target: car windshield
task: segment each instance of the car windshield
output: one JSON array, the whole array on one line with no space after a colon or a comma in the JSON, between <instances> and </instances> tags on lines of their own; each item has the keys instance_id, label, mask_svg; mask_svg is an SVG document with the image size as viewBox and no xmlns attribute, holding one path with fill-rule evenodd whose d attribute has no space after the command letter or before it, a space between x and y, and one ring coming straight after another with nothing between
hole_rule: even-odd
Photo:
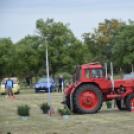
<instances>
[{"instance_id":1,"label":"car windshield","mask_svg":"<svg viewBox=\"0 0 134 134\"><path fill-rule=\"evenodd\" d=\"M15 79L11 79L13 82L13 84L17 84L17 80ZM1 84L6 84L6 80L8 79L4 80L6 79L3 79Z\"/></svg>"},{"instance_id":2,"label":"car windshield","mask_svg":"<svg viewBox=\"0 0 134 134\"><path fill-rule=\"evenodd\" d=\"M47 83L47 78L42 78L37 82L40 83ZM52 78L49 78L49 82L52 82Z\"/></svg>"}]
</instances>

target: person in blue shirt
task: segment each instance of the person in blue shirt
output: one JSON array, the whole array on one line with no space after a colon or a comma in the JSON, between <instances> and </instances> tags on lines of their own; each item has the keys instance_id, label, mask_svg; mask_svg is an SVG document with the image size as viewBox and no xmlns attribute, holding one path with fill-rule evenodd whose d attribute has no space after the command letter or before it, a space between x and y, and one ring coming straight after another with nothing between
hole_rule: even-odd
<instances>
[{"instance_id":1,"label":"person in blue shirt","mask_svg":"<svg viewBox=\"0 0 134 134\"><path fill-rule=\"evenodd\" d=\"M6 96L7 98L10 93L11 93L13 97L12 87L13 89L13 82L10 77L9 77L6 82L5 86L6 92Z\"/></svg>"}]
</instances>

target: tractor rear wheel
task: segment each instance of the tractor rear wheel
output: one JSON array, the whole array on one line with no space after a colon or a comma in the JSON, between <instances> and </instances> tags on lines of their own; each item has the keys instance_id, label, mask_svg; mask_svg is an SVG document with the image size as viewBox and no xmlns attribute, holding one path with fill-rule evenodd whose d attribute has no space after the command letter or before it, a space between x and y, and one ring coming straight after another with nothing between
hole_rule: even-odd
<instances>
[{"instance_id":1,"label":"tractor rear wheel","mask_svg":"<svg viewBox=\"0 0 134 134\"><path fill-rule=\"evenodd\" d=\"M97 113L100 108L102 107L102 103L103 99L101 91L95 86L90 84L86 84L81 86L77 89L76 90L73 97L74 111L77 111L79 113L86 114L90 114Z\"/></svg>"},{"instance_id":2,"label":"tractor rear wheel","mask_svg":"<svg viewBox=\"0 0 134 134\"><path fill-rule=\"evenodd\" d=\"M67 103L66 102L66 106L70 109L70 95L67 95L65 99ZM65 107L64 106L64 108L65 108Z\"/></svg>"},{"instance_id":3,"label":"tractor rear wheel","mask_svg":"<svg viewBox=\"0 0 134 134\"><path fill-rule=\"evenodd\" d=\"M131 111L131 106L132 104L134 108L134 94L132 94L128 96L126 100L126 106L129 111Z\"/></svg>"},{"instance_id":4,"label":"tractor rear wheel","mask_svg":"<svg viewBox=\"0 0 134 134\"><path fill-rule=\"evenodd\" d=\"M121 108L121 100L116 100L116 107L117 105L118 109L123 110L127 110L127 108Z\"/></svg>"}]
</instances>

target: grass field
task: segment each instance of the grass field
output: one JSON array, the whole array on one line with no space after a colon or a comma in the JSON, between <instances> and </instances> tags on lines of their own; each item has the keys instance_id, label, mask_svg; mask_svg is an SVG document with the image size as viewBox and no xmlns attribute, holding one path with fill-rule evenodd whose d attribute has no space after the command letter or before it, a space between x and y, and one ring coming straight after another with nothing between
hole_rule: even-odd
<instances>
[{"instance_id":1,"label":"grass field","mask_svg":"<svg viewBox=\"0 0 134 134\"><path fill-rule=\"evenodd\" d=\"M59 108L63 108L63 105L60 103L63 99L63 95L62 93L58 93L52 92L51 95L51 103L53 108L54 106L55 113L56 114L51 116L48 114L43 114L38 105L44 101L44 102L48 102L48 93L41 93L35 94L33 89L24 89L26 90L21 90L21 92L18 96L17 94L15 99L10 99L5 97L5 95L1 95L0 98L0 134L7 134L7 132L11 132L11 134L133 134L134 132L134 113L133 113L126 111L119 111L117 108L107 109L105 103L103 105L101 109L97 114L81 115L70 115L68 120L63 120L57 112L58 107ZM22 121L20 116L17 115L17 105L21 105L19 104L27 104L31 107L30 112L30 116L27 121Z\"/></svg>"}]
</instances>

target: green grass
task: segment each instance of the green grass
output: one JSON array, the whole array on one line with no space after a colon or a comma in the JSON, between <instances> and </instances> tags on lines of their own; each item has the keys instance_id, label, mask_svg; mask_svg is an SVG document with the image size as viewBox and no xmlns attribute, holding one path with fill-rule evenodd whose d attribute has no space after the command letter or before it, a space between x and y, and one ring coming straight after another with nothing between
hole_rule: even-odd
<instances>
[{"instance_id":1,"label":"green grass","mask_svg":"<svg viewBox=\"0 0 134 134\"><path fill-rule=\"evenodd\" d=\"M51 95L51 102L53 109L54 107L55 115L51 116L48 114L43 114L43 113L37 104L41 104L44 100L44 102L49 102L48 99L48 93L41 93L35 94L33 89L24 89L26 90L21 90L21 92L18 96L17 94L15 99L10 99L5 97L5 95L1 95L0 98L0 134L6 134L7 132L11 132L11 134L91 134L117 134L115 133L122 134L133 134L134 130L133 123L134 125L134 113L133 113L126 111L119 111L117 108L107 109L105 103L103 103L103 105L101 109L97 114L77 115L70 115L68 120L63 120L60 116L58 112L58 108L63 108L63 105L59 102L62 102L63 98L63 94L62 93L52 92ZM27 121L22 121L20 116L17 115L17 106L23 104L27 104L31 107L30 112L30 116L29 116Z\"/></svg>"},{"instance_id":2,"label":"green grass","mask_svg":"<svg viewBox=\"0 0 134 134\"><path fill-rule=\"evenodd\" d=\"M20 92L21 95L31 94L35 94L35 90L34 89L30 89L28 88L26 89L21 89Z\"/></svg>"}]
</instances>

